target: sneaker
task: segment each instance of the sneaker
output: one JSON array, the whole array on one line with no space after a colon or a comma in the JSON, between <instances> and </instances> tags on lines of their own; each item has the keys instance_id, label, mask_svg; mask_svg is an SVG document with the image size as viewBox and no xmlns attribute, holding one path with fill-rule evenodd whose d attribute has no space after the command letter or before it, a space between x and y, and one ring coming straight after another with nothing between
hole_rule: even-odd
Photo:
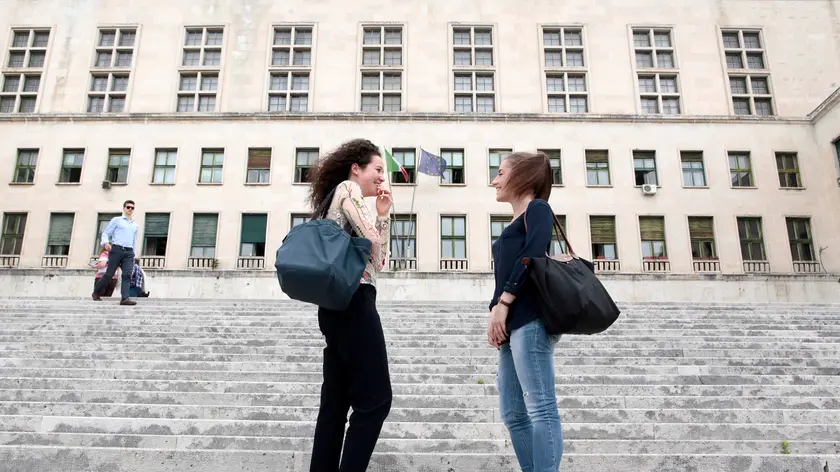
<instances>
[{"instance_id":1,"label":"sneaker","mask_svg":"<svg viewBox=\"0 0 840 472\"><path fill-rule=\"evenodd\" d=\"M138 303L134 301L127 298L126 299L122 299L119 304L121 305L132 306L136 305Z\"/></svg>"},{"instance_id":2,"label":"sneaker","mask_svg":"<svg viewBox=\"0 0 840 472\"><path fill-rule=\"evenodd\" d=\"M101 301L101 298L99 293L97 292L93 292L92 295L92 299L95 301Z\"/></svg>"}]
</instances>

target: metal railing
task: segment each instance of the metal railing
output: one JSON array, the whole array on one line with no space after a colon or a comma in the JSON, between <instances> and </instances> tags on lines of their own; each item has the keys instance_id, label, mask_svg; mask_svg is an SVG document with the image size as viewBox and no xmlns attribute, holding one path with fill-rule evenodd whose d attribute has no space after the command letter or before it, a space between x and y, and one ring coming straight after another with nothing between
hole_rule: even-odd
<instances>
[{"instance_id":1,"label":"metal railing","mask_svg":"<svg viewBox=\"0 0 840 472\"><path fill-rule=\"evenodd\" d=\"M468 259L440 259L440 270L445 271L464 271L468 270Z\"/></svg>"},{"instance_id":2,"label":"metal railing","mask_svg":"<svg viewBox=\"0 0 840 472\"><path fill-rule=\"evenodd\" d=\"M265 257L239 257L237 261L237 269L265 269Z\"/></svg>"},{"instance_id":3,"label":"metal railing","mask_svg":"<svg viewBox=\"0 0 840 472\"><path fill-rule=\"evenodd\" d=\"M720 260L706 259L708 260L693 260L693 267L695 272L720 272Z\"/></svg>"},{"instance_id":4,"label":"metal railing","mask_svg":"<svg viewBox=\"0 0 840 472\"><path fill-rule=\"evenodd\" d=\"M390 259L389 264L390 271L413 270L417 269L417 259Z\"/></svg>"},{"instance_id":5,"label":"metal railing","mask_svg":"<svg viewBox=\"0 0 840 472\"><path fill-rule=\"evenodd\" d=\"M0 268L18 268L20 261L20 256L16 255L0 255Z\"/></svg>"},{"instance_id":6,"label":"metal railing","mask_svg":"<svg viewBox=\"0 0 840 472\"><path fill-rule=\"evenodd\" d=\"M142 268L149 269L161 269L165 268L166 259L165 256L141 256L140 260L140 264Z\"/></svg>"},{"instance_id":7,"label":"metal railing","mask_svg":"<svg viewBox=\"0 0 840 472\"><path fill-rule=\"evenodd\" d=\"M47 268L66 268L68 261L68 256L43 256L42 261L42 267Z\"/></svg>"},{"instance_id":8,"label":"metal railing","mask_svg":"<svg viewBox=\"0 0 840 472\"><path fill-rule=\"evenodd\" d=\"M770 272L770 265L768 261L744 261L743 264L744 272L749 273L761 273Z\"/></svg>"}]
</instances>

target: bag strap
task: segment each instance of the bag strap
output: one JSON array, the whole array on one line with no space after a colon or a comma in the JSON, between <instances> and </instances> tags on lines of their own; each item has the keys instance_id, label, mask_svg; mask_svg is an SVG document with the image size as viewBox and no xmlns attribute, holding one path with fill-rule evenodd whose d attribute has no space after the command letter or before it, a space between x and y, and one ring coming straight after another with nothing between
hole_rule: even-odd
<instances>
[{"instance_id":1,"label":"bag strap","mask_svg":"<svg viewBox=\"0 0 840 472\"><path fill-rule=\"evenodd\" d=\"M325 198L323 202L317 207L311 216L311 220L321 219L325 218L329 207L337 190L337 185ZM354 238L359 236L353 227L346 220L343 229Z\"/></svg>"},{"instance_id":2,"label":"bag strap","mask_svg":"<svg viewBox=\"0 0 840 472\"><path fill-rule=\"evenodd\" d=\"M552 210L552 215L554 223L554 228L561 237L566 244L569 254L574 257L577 257L568 238L559 221L559 220ZM527 212L528 210L527 207L523 216L526 232L527 234ZM552 239L554 238L552 235Z\"/></svg>"}]
</instances>

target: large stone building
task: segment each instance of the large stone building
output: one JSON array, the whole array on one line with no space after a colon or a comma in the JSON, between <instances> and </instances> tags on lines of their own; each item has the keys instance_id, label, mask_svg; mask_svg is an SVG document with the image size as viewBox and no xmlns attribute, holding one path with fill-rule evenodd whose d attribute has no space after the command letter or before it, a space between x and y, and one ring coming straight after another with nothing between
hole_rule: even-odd
<instances>
[{"instance_id":1,"label":"large stone building","mask_svg":"<svg viewBox=\"0 0 840 472\"><path fill-rule=\"evenodd\" d=\"M271 267L274 249L306 212L307 170L321 154L351 138L366 137L393 153L409 169L411 184L394 175L395 218L391 266L422 271L489 271L491 241L510 219L509 207L495 202L490 180L505 152L546 149L556 169L551 205L564 220L577 254L596 259L602 272L740 273L840 272L840 199L838 158L840 127L840 1L679 0L667 3L643 1L542 1L302 2L197 0L165 2L124 1L0 0L0 212L3 220L0 265L19 268L81 268L88 265L104 222L128 199L136 200L143 265L165 269ZM414 172L422 149L446 158L450 169L442 179Z\"/></svg>"}]
</instances>

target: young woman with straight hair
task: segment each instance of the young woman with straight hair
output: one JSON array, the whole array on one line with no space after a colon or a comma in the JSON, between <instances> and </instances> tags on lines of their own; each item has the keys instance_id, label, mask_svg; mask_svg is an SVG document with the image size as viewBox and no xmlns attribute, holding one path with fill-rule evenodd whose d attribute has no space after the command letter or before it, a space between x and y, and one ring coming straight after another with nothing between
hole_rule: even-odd
<instances>
[{"instance_id":1,"label":"young woman with straight hair","mask_svg":"<svg viewBox=\"0 0 840 472\"><path fill-rule=\"evenodd\" d=\"M366 470L383 425L392 405L392 393L385 342L380 318L376 306L376 275L385 268L388 253L390 192L383 187L385 165L376 146L368 140L357 139L345 143L322 158L313 173L309 200L314 209L325 208L324 214L315 216L330 218L355 235L369 239L373 242L370 259L361 278L361 283L348 308L340 312L322 308L318 310L319 327L326 340L320 408L316 426L310 470L314 472L360 472ZM376 197L377 218L371 216L363 197ZM353 410L345 436L345 426L351 406Z\"/></svg>"},{"instance_id":2,"label":"young woman with straight hair","mask_svg":"<svg viewBox=\"0 0 840 472\"><path fill-rule=\"evenodd\" d=\"M560 336L550 336L539 318L539 306L535 294L529 290L526 280L526 268L522 258L544 256L550 247L554 222L553 212L547 201L552 190L552 172L549 160L545 154L518 152L503 160L493 184L496 190L496 201L510 203L514 218L492 247L495 264L495 292L491 301L488 341L500 351L497 382L500 398L500 410L503 421L509 431L516 456L523 472L555 472L559 470L563 449L562 431L555 391L554 350Z\"/></svg>"}]
</instances>

